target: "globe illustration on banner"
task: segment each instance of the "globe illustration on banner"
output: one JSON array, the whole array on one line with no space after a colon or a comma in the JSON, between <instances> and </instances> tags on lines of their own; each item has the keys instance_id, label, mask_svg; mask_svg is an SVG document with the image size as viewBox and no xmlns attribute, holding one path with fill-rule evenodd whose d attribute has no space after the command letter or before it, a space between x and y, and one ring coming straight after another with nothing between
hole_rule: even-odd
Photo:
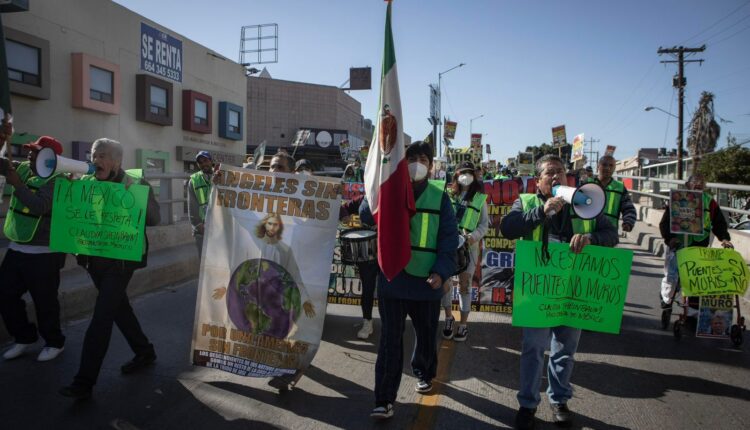
<instances>
[{"instance_id":1,"label":"globe illustration on banner","mask_svg":"<svg viewBox=\"0 0 750 430\"><path fill-rule=\"evenodd\" d=\"M251 259L243 262L235 270L231 277L227 288L226 301L229 316L232 322L238 329L256 334L260 334L282 339L288 335L300 313L301 303L299 288L291 275L280 265L272 261L264 259Z\"/></svg>"}]
</instances>

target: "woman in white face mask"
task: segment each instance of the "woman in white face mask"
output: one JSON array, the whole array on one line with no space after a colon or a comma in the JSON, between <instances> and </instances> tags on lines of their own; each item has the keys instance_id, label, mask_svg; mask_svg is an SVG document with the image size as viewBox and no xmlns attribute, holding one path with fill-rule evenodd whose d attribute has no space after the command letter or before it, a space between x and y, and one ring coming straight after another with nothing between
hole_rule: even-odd
<instances>
[{"instance_id":1,"label":"woman in white face mask","mask_svg":"<svg viewBox=\"0 0 750 430\"><path fill-rule=\"evenodd\" d=\"M454 334L454 319L451 312L453 293L452 287L444 296L442 303L445 313L445 326L443 332L443 338L458 341L465 341L468 335L468 329L467 325L471 302L471 290L472 280L479 258L479 243L486 233L489 225L488 212L486 202L487 195L483 193L483 183L480 176L476 175L473 163L469 162L463 162L456 168L455 179L448 189L449 195L453 203L460 234L464 236L469 245L469 262L466 270L459 274L459 287L460 321Z\"/></svg>"}]
</instances>

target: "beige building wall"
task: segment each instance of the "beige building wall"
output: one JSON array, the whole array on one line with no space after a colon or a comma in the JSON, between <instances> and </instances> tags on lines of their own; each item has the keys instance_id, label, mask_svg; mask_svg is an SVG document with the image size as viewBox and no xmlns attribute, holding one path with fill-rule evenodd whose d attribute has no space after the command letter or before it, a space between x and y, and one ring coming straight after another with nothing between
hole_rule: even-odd
<instances>
[{"instance_id":1,"label":"beige building wall","mask_svg":"<svg viewBox=\"0 0 750 430\"><path fill-rule=\"evenodd\" d=\"M241 106L247 111L247 80L243 66L214 54L210 49L200 45L109 0L32 0L28 12L4 14L3 25L49 41L51 89L49 100L39 100L17 95L12 96L16 131L53 136L63 142L65 156L71 157L72 141L92 141L100 137L109 137L120 141L125 147L123 168L136 168L136 149L163 151L169 153L169 171L183 171L183 162L178 162L176 147L183 146L224 153L227 160L236 157L235 164L239 164L245 152L246 128L243 121L243 139L237 141L220 138L218 134L218 101L226 101ZM181 83L154 75L173 84L173 125L161 126L136 120L136 74L149 74L140 68L141 28L142 22L182 41L183 59ZM72 107L72 77L71 54L79 52L89 54L119 65L121 94L119 114L109 114ZM182 89L197 91L212 96L212 134L193 133L182 129Z\"/></svg>"},{"instance_id":2,"label":"beige building wall","mask_svg":"<svg viewBox=\"0 0 750 430\"><path fill-rule=\"evenodd\" d=\"M303 128L335 129L348 131L349 135L363 138L362 133L363 118L361 114L361 103L337 87L260 77L249 77L247 87L247 120L248 124L247 145L253 148L265 140L268 145L274 147L286 147L290 146L298 129Z\"/></svg>"}]
</instances>

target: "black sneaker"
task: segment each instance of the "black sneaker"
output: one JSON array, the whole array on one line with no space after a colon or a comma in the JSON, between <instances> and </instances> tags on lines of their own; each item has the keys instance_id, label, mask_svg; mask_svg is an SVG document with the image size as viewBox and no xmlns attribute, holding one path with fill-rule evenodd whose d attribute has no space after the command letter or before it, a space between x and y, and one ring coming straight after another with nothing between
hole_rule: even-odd
<instances>
[{"instance_id":1,"label":"black sneaker","mask_svg":"<svg viewBox=\"0 0 750 430\"><path fill-rule=\"evenodd\" d=\"M424 394L429 393L432 389L432 385L431 381L423 380L424 379L419 379L415 387L415 391L419 393Z\"/></svg>"},{"instance_id":2,"label":"black sneaker","mask_svg":"<svg viewBox=\"0 0 750 430\"><path fill-rule=\"evenodd\" d=\"M394 413L393 407L392 403L385 403L376 406L371 412L370 415L373 418L381 420L387 419L392 417Z\"/></svg>"},{"instance_id":3,"label":"black sneaker","mask_svg":"<svg viewBox=\"0 0 750 430\"><path fill-rule=\"evenodd\" d=\"M551 408L553 413L553 420L558 426L563 427L570 427L572 423L572 414L565 403L561 403L559 404L551 404Z\"/></svg>"},{"instance_id":4,"label":"black sneaker","mask_svg":"<svg viewBox=\"0 0 750 430\"><path fill-rule=\"evenodd\" d=\"M84 400L89 399L92 395L92 388L86 386L73 384L62 388L59 390L59 394L66 397L72 398L76 400Z\"/></svg>"},{"instance_id":5,"label":"black sneaker","mask_svg":"<svg viewBox=\"0 0 750 430\"><path fill-rule=\"evenodd\" d=\"M536 422L535 416L536 408L530 409L531 408L520 407L517 412L515 417L515 421L514 428L518 430L530 430L534 429Z\"/></svg>"},{"instance_id":6,"label":"black sneaker","mask_svg":"<svg viewBox=\"0 0 750 430\"><path fill-rule=\"evenodd\" d=\"M121 374L130 374L138 371L149 366L154 363L156 359L156 355L152 353L153 354L141 355L137 355L132 359L126 363L121 366Z\"/></svg>"},{"instance_id":7,"label":"black sneaker","mask_svg":"<svg viewBox=\"0 0 750 430\"><path fill-rule=\"evenodd\" d=\"M444 330L443 328L442 334L443 338L448 340L453 338L454 333L453 332L453 327L455 320L454 318L449 318L445 320Z\"/></svg>"},{"instance_id":8,"label":"black sneaker","mask_svg":"<svg viewBox=\"0 0 750 430\"><path fill-rule=\"evenodd\" d=\"M468 327L465 325L459 325L453 338L454 341L458 342L462 342L466 340L468 336Z\"/></svg>"}]
</instances>

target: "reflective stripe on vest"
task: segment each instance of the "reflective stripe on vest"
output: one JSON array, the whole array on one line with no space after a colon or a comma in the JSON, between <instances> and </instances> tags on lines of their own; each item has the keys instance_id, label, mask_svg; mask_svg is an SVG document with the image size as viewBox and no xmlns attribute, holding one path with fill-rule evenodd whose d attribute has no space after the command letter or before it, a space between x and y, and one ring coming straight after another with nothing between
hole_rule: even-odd
<instances>
[{"instance_id":1,"label":"reflective stripe on vest","mask_svg":"<svg viewBox=\"0 0 750 430\"><path fill-rule=\"evenodd\" d=\"M476 229L479 221L482 208L487 198L488 195L477 192L473 197L471 202L469 202L465 208L462 218L459 224L459 228L472 232Z\"/></svg>"},{"instance_id":2,"label":"reflective stripe on vest","mask_svg":"<svg viewBox=\"0 0 750 430\"><path fill-rule=\"evenodd\" d=\"M570 207L570 211L571 221L574 234L584 234L591 233L595 230L596 224L595 219L585 220L578 218ZM544 204L540 198L535 194L521 194L520 196L522 207L524 213L529 212L537 207L543 206ZM542 225L540 224L529 234L524 236L525 240L542 241Z\"/></svg>"},{"instance_id":3,"label":"reflective stripe on vest","mask_svg":"<svg viewBox=\"0 0 750 430\"><path fill-rule=\"evenodd\" d=\"M210 190L210 182L205 177L201 170L191 175L191 184L199 206L199 216L201 220L205 221L205 217L208 201L208 197Z\"/></svg>"},{"instance_id":4,"label":"reflective stripe on vest","mask_svg":"<svg viewBox=\"0 0 750 430\"><path fill-rule=\"evenodd\" d=\"M710 204L712 200L712 196L705 192L702 193L704 221L703 222L703 234L699 236L688 235L688 244L685 246L691 246L695 242L700 242L706 239L710 236L712 225L710 214ZM680 241L684 243L684 235L680 234Z\"/></svg>"},{"instance_id":5,"label":"reflective stripe on vest","mask_svg":"<svg viewBox=\"0 0 750 430\"><path fill-rule=\"evenodd\" d=\"M537 207L543 206L542 200L535 194L520 194L519 198L520 198L522 205L523 212L527 213L531 211ZM533 229L531 233L524 236L524 240L537 241L542 241L542 226L541 224Z\"/></svg>"},{"instance_id":6,"label":"reflective stripe on vest","mask_svg":"<svg viewBox=\"0 0 750 430\"><path fill-rule=\"evenodd\" d=\"M444 181L429 180L427 186L415 203L416 212L410 221L411 258L405 269L406 273L416 277L428 277L437 256L437 244L441 205L444 192Z\"/></svg>"},{"instance_id":7,"label":"reflective stripe on vest","mask_svg":"<svg viewBox=\"0 0 750 430\"><path fill-rule=\"evenodd\" d=\"M606 201L603 213L613 221L613 225L618 226L620 214L620 206L621 198L625 191L625 187L623 183L612 178L606 188L604 187ZM601 182L597 179L593 179L588 181L601 185Z\"/></svg>"},{"instance_id":8,"label":"reflective stripe on vest","mask_svg":"<svg viewBox=\"0 0 750 430\"><path fill-rule=\"evenodd\" d=\"M32 240L43 217L48 215L43 215L39 216L31 213L29 208L24 205L13 193L4 225L3 231L6 237L17 243L26 243ZM43 179L33 174L28 161L21 163L16 170L21 180L33 194L48 182L60 175L54 175L48 178Z\"/></svg>"}]
</instances>

